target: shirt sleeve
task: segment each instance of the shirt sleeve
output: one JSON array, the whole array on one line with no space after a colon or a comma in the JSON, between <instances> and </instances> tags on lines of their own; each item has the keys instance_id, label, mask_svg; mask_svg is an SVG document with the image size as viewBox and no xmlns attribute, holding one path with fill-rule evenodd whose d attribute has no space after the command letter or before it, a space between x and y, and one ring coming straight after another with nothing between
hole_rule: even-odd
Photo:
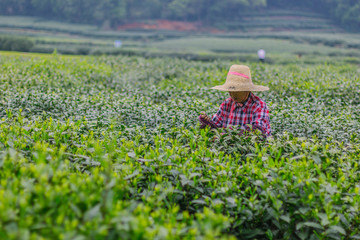
<instances>
[{"instance_id":1,"label":"shirt sleeve","mask_svg":"<svg viewBox=\"0 0 360 240\"><path fill-rule=\"evenodd\" d=\"M262 104L256 108L252 115L252 119L251 124L253 126L253 130L255 128L260 130L261 132L267 136L271 136L270 120L269 115L269 111L266 105L267 104Z\"/></svg>"},{"instance_id":2,"label":"shirt sleeve","mask_svg":"<svg viewBox=\"0 0 360 240\"><path fill-rule=\"evenodd\" d=\"M224 116L225 102L224 102L220 105L219 109L216 114L213 115L212 120L219 128L223 126Z\"/></svg>"}]
</instances>

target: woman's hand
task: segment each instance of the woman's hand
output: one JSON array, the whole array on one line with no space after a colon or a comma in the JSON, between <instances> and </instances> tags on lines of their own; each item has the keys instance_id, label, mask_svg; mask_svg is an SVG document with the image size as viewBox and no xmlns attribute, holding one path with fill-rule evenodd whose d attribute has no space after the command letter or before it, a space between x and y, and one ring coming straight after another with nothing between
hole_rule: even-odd
<instances>
[{"instance_id":1,"label":"woman's hand","mask_svg":"<svg viewBox=\"0 0 360 240\"><path fill-rule=\"evenodd\" d=\"M202 112L199 117L199 121L200 121L202 125L201 128L203 128L205 126L209 126L213 129L214 128L218 128L218 126L212 121L210 117L205 114L207 113Z\"/></svg>"},{"instance_id":2,"label":"woman's hand","mask_svg":"<svg viewBox=\"0 0 360 240\"><path fill-rule=\"evenodd\" d=\"M201 118L206 121L210 121L210 117L206 115L208 114L204 113L206 112L202 112L200 115Z\"/></svg>"}]
</instances>

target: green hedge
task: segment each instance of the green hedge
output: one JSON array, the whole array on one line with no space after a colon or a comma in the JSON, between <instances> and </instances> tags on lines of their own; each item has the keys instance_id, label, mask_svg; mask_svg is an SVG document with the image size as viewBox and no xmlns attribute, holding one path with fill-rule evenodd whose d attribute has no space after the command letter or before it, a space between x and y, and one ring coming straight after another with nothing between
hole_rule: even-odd
<instances>
[{"instance_id":1,"label":"green hedge","mask_svg":"<svg viewBox=\"0 0 360 240\"><path fill-rule=\"evenodd\" d=\"M15 37L4 36L0 36L0 50L11 51L17 51L28 52L34 45L34 43L30 40L25 38Z\"/></svg>"}]
</instances>

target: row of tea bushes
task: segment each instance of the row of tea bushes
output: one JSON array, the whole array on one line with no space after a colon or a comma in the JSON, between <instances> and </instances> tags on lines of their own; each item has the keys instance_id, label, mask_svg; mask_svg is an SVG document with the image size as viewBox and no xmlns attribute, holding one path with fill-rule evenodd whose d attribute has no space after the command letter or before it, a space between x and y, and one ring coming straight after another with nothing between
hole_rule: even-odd
<instances>
[{"instance_id":1,"label":"row of tea bushes","mask_svg":"<svg viewBox=\"0 0 360 240\"><path fill-rule=\"evenodd\" d=\"M359 161L360 157L359 125L360 119L358 111L360 83L356 66L275 66L251 64L253 82L271 87L271 92L258 94L269 104L273 136L264 142L256 133L240 137L236 131L221 132L198 129L197 114L204 109L208 114L214 113L227 94L207 89L223 82L231 62L194 62L175 59L147 59L132 57L2 57L0 63L0 198L0 238L11 239L236 239L359 239L360 209Z\"/></svg>"},{"instance_id":2,"label":"row of tea bushes","mask_svg":"<svg viewBox=\"0 0 360 240\"><path fill-rule=\"evenodd\" d=\"M97 135L93 131L82 133L89 123L84 120L63 123L53 120L29 121L19 115L1 122L0 140L3 150L1 166L2 211L3 236L16 238L21 234L29 234L34 237L69 238L76 236L93 237L111 236L115 239L120 236L145 238L198 237L234 236L241 238L267 237L277 239L289 238L314 239L325 237L340 238L358 234L360 200L359 169L360 148L358 144L326 143L315 138L307 139L295 138L285 134L281 137L264 142L258 141L256 135L241 138L234 131L214 139L214 133L196 128L174 128L162 134L162 129L149 130L145 128L125 129L112 129Z\"/></svg>"}]
</instances>

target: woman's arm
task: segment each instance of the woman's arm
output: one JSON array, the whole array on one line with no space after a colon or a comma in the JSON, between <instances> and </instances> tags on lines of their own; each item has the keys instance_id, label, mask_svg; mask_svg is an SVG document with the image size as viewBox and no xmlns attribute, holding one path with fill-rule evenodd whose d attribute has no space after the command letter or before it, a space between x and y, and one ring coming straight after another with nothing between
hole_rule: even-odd
<instances>
[{"instance_id":1,"label":"woman's arm","mask_svg":"<svg viewBox=\"0 0 360 240\"><path fill-rule=\"evenodd\" d=\"M219 109L215 115L214 115L211 120L210 117L205 114L201 114L199 117L199 121L202 123L201 128L204 128L205 126L209 126L212 128L219 128L223 126L223 115L224 117L223 111L225 103L224 101L220 106Z\"/></svg>"},{"instance_id":2,"label":"woman's arm","mask_svg":"<svg viewBox=\"0 0 360 240\"><path fill-rule=\"evenodd\" d=\"M216 114L214 114L212 118L212 122L217 126L217 128L223 127L224 116L225 116L224 112L226 101L224 101L220 106Z\"/></svg>"},{"instance_id":3,"label":"woman's arm","mask_svg":"<svg viewBox=\"0 0 360 240\"><path fill-rule=\"evenodd\" d=\"M259 129L263 134L267 136L271 136L271 129L270 124L269 111L266 105L261 106L260 104L260 106L256 108L254 112L252 114L252 119L251 124L253 128L253 130L255 129Z\"/></svg>"}]
</instances>

